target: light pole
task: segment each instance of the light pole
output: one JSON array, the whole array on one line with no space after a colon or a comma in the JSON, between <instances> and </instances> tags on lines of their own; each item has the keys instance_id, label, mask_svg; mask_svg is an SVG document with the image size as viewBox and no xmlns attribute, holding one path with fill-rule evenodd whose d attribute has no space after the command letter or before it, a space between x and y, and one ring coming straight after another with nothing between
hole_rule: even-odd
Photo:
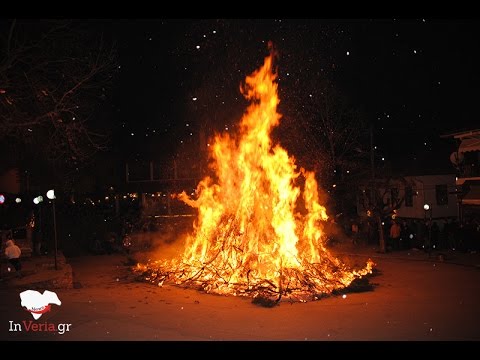
<instances>
[{"instance_id":1,"label":"light pole","mask_svg":"<svg viewBox=\"0 0 480 360\"><path fill-rule=\"evenodd\" d=\"M53 189L49 190L48 190L46 194L48 199L52 200L53 221L54 231L54 260L55 270L58 270L57 261L57 232L56 219L55 202L56 196L55 198L55 193Z\"/></svg>"},{"instance_id":2,"label":"light pole","mask_svg":"<svg viewBox=\"0 0 480 360\"><path fill-rule=\"evenodd\" d=\"M431 239L432 220L432 209L429 204L425 204L424 206L425 214L425 222L427 218L427 212L430 210L429 222L428 227L428 240L427 249L426 249L430 255Z\"/></svg>"},{"instance_id":3,"label":"light pole","mask_svg":"<svg viewBox=\"0 0 480 360\"><path fill-rule=\"evenodd\" d=\"M42 236L43 226L42 221L43 215L43 211L41 203L43 202L43 196L39 195L41 196L38 196L33 199L33 203L38 206L38 225L34 225L38 228L36 235L35 233L36 246L37 246L34 250L39 256L41 253L41 248Z\"/></svg>"}]
</instances>

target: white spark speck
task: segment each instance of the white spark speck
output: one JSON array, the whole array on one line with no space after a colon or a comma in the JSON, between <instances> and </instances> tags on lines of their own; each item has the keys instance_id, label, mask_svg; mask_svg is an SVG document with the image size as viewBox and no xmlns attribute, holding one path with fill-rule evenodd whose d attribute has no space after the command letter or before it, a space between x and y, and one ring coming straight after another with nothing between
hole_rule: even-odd
<instances>
[{"instance_id":1,"label":"white spark speck","mask_svg":"<svg viewBox=\"0 0 480 360\"><path fill-rule=\"evenodd\" d=\"M385 159L383 156L381 160L384 161Z\"/></svg>"},{"instance_id":2,"label":"white spark speck","mask_svg":"<svg viewBox=\"0 0 480 360\"><path fill-rule=\"evenodd\" d=\"M194 133L190 133L190 136L194 135L192 134Z\"/></svg>"},{"instance_id":3,"label":"white spark speck","mask_svg":"<svg viewBox=\"0 0 480 360\"><path fill-rule=\"evenodd\" d=\"M350 54L349 50L348 52L347 50L346 55L349 56Z\"/></svg>"},{"instance_id":4,"label":"white spark speck","mask_svg":"<svg viewBox=\"0 0 480 360\"><path fill-rule=\"evenodd\" d=\"M348 296L345 294L343 294L342 297L344 299Z\"/></svg>"},{"instance_id":5,"label":"white spark speck","mask_svg":"<svg viewBox=\"0 0 480 360\"><path fill-rule=\"evenodd\" d=\"M416 54L418 52L415 50L413 50L414 54Z\"/></svg>"},{"instance_id":6,"label":"white spark speck","mask_svg":"<svg viewBox=\"0 0 480 360\"><path fill-rule=\"evenodd\" d=\"M309 97L312 98L314 96L311 94L309 94Z\"/></svg>"},{"instance_id":7,"label":"white spark speck","mask_svg":"<svg viewBox=\"0 0 480 360\"><path fill-rule=\"evenodd\" d=\"M27 130L30 132L34 131L33 130L29 128Z\"/></svg>"},{"instance_id":8,"label":"white spark speck","mask_svg":"<svg viewBox=\"0 0 480 360\"><path fill-rule=\"evenodd\" d=\"M152 41L152 37L151 37L147 40Z\"/></svg>"},{"instance_id":9,"label":"white spark speck","mask_svg":"<svg viewBox=\"0 0 480 360\"><path fill-rule=\"evenodd\" d=\"M132 131L131 136L134 136L134 133Z\"/></svg>"},{"instance_id":10,"label":"white spark speck","mask_svg":"<svg viewBox=\"0 0 480 360\"><path fill-rule=\"evenodd\" d=\"M215 34L216 34L216 30L213 30L212 33Z\"/></svg>"},{"instance_id":11,"label":"white spark speck","mask_svg":"<svg viewBox=\"0 0 480 360\"><path fill-rule=\"evenodd\" d=\"M438 85L442 84L440 83L442 82L438 81Z\"/></svg>"},{"instance_id":12,"label":"white spark speck","mask_svg":"<svg viewBox=\"0 0 480 360\"><path fill-rule=\"evenodd\" d=\"M192 99L193 101L197 101L197 97L193 97Z\"/></svg>"},{"instance_id":13,"label":"white spark speck","mask_svg":"<svg viewBox=\"0 0 480 360\"><path fill-rule=\"evenodd\" d=\"M200 49L200 45L198 45L197 44L196 49Z\"/></svg>"},{"instance_id":14,"label":"white spark speck","mask_svg":"<svg viewBox=\"0 0 480 360\"><path fill-rule=\"evenodd\" d=\"M425 147L427 144L425 141L424 143Z\"/></svg>"},{"instance_id":15,"label":"white spark speck","mask_svg":"<svg viewBox=\"0 0 480 360\"><path fill-rule=\"evenodd\" d=\"M121 67L121 65L119 65L118 68L119 70Z\"/></svg>"},{"instance_id":16,"label":"white spark speck","mask_svg":"<svg viewBox=\"0 0 480 360\"><path fill-rule=\"evenodd\" d=\"M186 127L189 127L189 123L186 123Z\"/></svg>"},{"instance_id":17,"label":"white spark speck","mask_svg":"<svg viewBox=\"0 0 480 360\"><path fill-rule=\"evenodd\" d=\"M203 37L206 38L206 34L204 34Z\"/></svg>"}]
</instances>

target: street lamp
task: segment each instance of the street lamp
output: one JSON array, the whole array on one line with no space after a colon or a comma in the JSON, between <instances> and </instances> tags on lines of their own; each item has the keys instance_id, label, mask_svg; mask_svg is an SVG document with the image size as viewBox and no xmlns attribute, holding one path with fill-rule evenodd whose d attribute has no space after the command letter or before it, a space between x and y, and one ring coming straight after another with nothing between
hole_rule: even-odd
<instances>
[{"instance_id":1,"label":"street lamp","mask_svg":"<svg viewBox=\"0 0 480 360\"><path fill-rule=\"evenodd\" d=\"M58 270L57 261L57 231L56 220L55 201L56 197L53 189L49 190L48 190L46 194L48 199L52 200L53 221L54 229L54 258L55 270Z\"/></svg>"},{"instance_id":2,"label":"street lamp","mask_svg":"<svg viewBox=\"0 0 480 360\"><path fill-rule=\"evenodd\" d=\"M41 196L38 196L33 199L33 203L37 205L41 203L42 201L43 203L43 196L39 195Z\"/></svg>"},{"instance_id":3,"label":"street lamp","mask_svg":"<svg viewBox=\"0 0 480 360\"><path fill-rule=\"evenodd\" d=\"M427 212L430 210L429 222L428 227L428 239L427 250L430 256L431 239L432 233L431 235L432 227L432 209L429 204L424 204L425 216L425 222L427 219Z\"/></svg>"}]
</instances>

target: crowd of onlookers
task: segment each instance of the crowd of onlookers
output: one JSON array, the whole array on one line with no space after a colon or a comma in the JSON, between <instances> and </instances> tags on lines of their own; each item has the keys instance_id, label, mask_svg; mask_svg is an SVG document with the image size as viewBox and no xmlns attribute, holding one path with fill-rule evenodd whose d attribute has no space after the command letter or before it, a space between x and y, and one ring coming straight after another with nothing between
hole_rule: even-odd
<instances>
[{"instance_id":1,"label":"crowd of onlookers","mask_svg":"<svg viewBox=\"0 0 480 360\"><path fill-rule=\"evenodd\" d=\"M403 250L415 248L420 249L424 249L425 251L450 249L471 252L480 250L480 219L475 216L468 216L461 224L456 218L424 219L391 219L383 222L383 233L387 251ZM370 244L379 244L379 226L372 218L368 218L362 221L352 221L351 228L351 233L355 243L363 242Z\"/></svg>"}]
</instances>

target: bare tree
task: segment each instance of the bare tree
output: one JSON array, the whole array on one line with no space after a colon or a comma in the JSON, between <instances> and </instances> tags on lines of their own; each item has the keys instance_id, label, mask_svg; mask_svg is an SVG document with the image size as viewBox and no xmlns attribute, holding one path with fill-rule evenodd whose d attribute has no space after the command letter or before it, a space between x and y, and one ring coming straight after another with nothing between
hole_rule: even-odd
<instances>
[{"instance_id":1,"label":"bare tree","mask_svg":"<svg viewBox=\"0 0 480 360\"><path fill-rule=\"evenodd\" d=\"M105 148L108 138L96 123L98 115L98 106L106 97L118 65L114 46L105 39L100 30L101 24L95 21L41 20L12 20L1 23L0 70L0 139L16 144L19 149L35 149L41 158L67 169L77 168L89 160L96 152Z\"/></svg>"},{"instance_id":2,"label":"bare tree","mask_svg":"<svg viewBox=\"0 0 480 360\"><path fill-rule=\"evenodd\" d=\"M370 182L363 190L359 202L369 217L373 218L377 224L379 235L380 252L385 253L386 251L386 244L384 236L383 224L382 223L384 219L393 215L402 205L405 200L405 188L409 185L407 181L404 177L387 177L379 179L370 180ZM404 191L399 191L400 187Z\"/></svg>"},{"instance_id":3,"label":"bare tree","mask_svg":"<svg viewBox=\"0 0 480 360\"><path fill-rule=\"evenodd\" d=\"M304 166L313 168L319 179L320 184L326 189L337 193L337 201L341 203L344 197L348 197L348 191L341 191L348 185L349 190L355 188L354 184L368 172L368 167L365 167L365 163L368 159L365 147L367 142L363 141L367 133L361 113L346 101L346 97L339 92L332 82L323 77L319 76L307 83L289 84L283 88L281 108L284 119L282 123L281 137L286 145L295 155Z\"/></svg>"}]
</instances>

